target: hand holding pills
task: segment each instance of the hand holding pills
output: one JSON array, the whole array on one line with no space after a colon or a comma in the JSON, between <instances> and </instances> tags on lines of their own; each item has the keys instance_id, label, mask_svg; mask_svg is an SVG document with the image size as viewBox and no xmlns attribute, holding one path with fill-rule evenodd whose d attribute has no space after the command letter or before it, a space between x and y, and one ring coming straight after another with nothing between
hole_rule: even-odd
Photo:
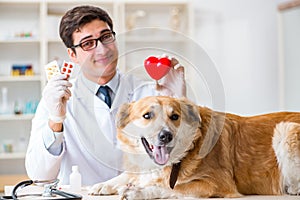
<instances>
[{"instance_id":1,"label":"hand holding pills","mask_svg":"<svg viewBox=\"0 0 300 200\"><path fill-rule=\"evenodd\" d=\"M46 86L43 91L43 98L45 102L47 108L49 112L49 119L56 123L61 123L64 121L66 113L66 103L69 99L71 95L71 91L69 89L72 85L68 80L71 75L73 71L73 64L71 63L64 62L60 70L56 61L52 61L45 66L46 75L47 75L48 82Z\"/></svg>"}]
</instances>

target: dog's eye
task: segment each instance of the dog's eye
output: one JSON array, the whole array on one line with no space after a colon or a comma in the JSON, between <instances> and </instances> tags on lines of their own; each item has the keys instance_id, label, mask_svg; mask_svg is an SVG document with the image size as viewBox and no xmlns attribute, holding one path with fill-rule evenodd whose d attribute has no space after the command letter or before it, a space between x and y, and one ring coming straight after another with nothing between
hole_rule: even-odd
<instances>
[{"instance_id":1,"label":"dog's eye","mask_svg":"<svg viewBox=\"0 0 300 200\"><path fill-rule=\"evenodd\" d=\"M143 118L148 119L152 119L154 116L155 115L151 112L148 112L144 114L143 117Z\"/></svg>"},{"instance_id":2,"label":"dog's eye","mask_svg":"<svg viewBox=\"0 0 300 200\"><path fill-rule=\"evenodd\" d=\"M179 116L178 114L172 114L170 117L170 119L176 121L174 120L178 120Z\"/></svg>"}]
</instances>

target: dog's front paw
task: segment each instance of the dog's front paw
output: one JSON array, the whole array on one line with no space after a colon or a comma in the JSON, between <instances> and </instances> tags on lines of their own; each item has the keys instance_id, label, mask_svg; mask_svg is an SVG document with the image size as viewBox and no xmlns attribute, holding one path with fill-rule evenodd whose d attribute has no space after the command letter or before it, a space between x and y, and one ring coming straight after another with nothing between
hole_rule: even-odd
<instances>
[{"instance_id":1,"label":"dog's front paw","mask_svg":"<svg viewBox=\"0 0 300 200\"><path fill-rule=\"evenodd\" d=\"M89 194L92 195L112 195L117 194L117 191L115 187L104 182L102 183L100 183L93 185L89 191Z\"/></svg>"},{"instance_id":2,"label":"dog's front paw","mask_svg":"<svg viewBox=\"0 0 300 200\"><path fill-rule=\"evenodd\" d=\"M171 198L177 198L177 196L176 195L169 192L169 191L159 187L153 186L143 187L137 187L133 185L128 186L122 192L118 193L121 194L121 199L128 200L138 200L145 199L143 200L152 199L161 199L173 197Z\"/></svg>"},{"instance_id":3,"label":"dog's front paw","mask_svg":"<svg viewBox=\"0 0 300 200\"><path fill-rule=\"evenodd\" d=\"M300 184L299 182L298 187L294 186L297 184L290 186L286 187L286 192L291 195L300 195Z\"/></svg>"},{"instance_id":4,"label":"dog's front paw","mask_svg":"<svg viewBox=\"0 0 300 200\"><path fill-rule=\"evenodd\" d=\"M136 187L132 185L127 185L127 186L122 188L122 191L119 191L121 195L121 199L124 200L132 200L147 199L143 193L142 189L138 187Z\"/></svg>"}]
</instances>

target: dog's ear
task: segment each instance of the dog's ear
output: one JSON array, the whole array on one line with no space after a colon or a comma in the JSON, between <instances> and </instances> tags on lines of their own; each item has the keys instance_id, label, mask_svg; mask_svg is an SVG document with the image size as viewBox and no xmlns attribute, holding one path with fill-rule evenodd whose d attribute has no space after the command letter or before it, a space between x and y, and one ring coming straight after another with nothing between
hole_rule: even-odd
<instances>
[{"instance_id":1,"label":"dog's ear","mask_svg":"<svg viewBox=\"0 0 300 200\"><path fill-rule=\"evenodd\" d=\"M199 114L198 107L185 99L180 100L182 101L181 106L182 112L184 116L184 117L187 121L187 122L191 124L192 123L199 123L200 126L201 119Z\"/></svg>"},{"instance_id":2,"label":"dog's ear","mask_svg":"<svg viewBox=\"0 0 300 200\"><path fill-rule=\"evenodd\" d=\"M202 145L199 151L199 154L200 158L204 158L213 148L217 142L222 132L224 126L225 120L225 114L217 113L213 111L209 111L207 115L207 116L202 118L203 120L202 124L201 131L206 132L205 137L203 141Z\"/></svg>"},{"instance_id":3,"label":"dog's ear","mask_svg":"<svg viewBox=\"0 0 300 200\"><path fill-rule=\"evenodd\" d=\"M126 103L122 105L119 109L117 114L116 121L117 128L124 128L129 122L129 115L131 107L131 104L133 103Z\"/></svg>"}]
</instances>

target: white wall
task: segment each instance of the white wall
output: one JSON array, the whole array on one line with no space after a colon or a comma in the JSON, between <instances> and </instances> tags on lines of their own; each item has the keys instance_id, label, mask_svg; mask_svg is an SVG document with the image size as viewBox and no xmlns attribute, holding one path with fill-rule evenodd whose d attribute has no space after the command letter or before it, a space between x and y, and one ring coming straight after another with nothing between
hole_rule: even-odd
<instances>
[{"instance_id":1,"label":"white wall","mask_svg":"<svg viewBox=\"0 0 300 200\"><path fill-rule=\"evenodd\" d=\"M280 1L269 0L194 0L195 9L195 33L196 31L195 40L202 46L216 63L216 67L219 72L222 79L225 92L225 109L226 111L243 115L250 115L264 113L279 110L279 83L278 42L277 6Z\"/></svg>"},{"instance_id":2,"label":"white wall","mask_svg":"<svg viewBox=\"0 0 300 200\"><path fill-rule=\"evenodd\" d=\"M287 110L298 111L300 110L300 77L299 79L300 71L300 59L299 55L300 49L300 22L300 7L296 7L291 9L280 11L280 29L282 36L282 40L280 44L282 45L282 51L279 57L283 59L280 62L282 70L281 77L282 84L281 91L281 101L280 103L282 108Z\"/></svg>"}]
</instances>

